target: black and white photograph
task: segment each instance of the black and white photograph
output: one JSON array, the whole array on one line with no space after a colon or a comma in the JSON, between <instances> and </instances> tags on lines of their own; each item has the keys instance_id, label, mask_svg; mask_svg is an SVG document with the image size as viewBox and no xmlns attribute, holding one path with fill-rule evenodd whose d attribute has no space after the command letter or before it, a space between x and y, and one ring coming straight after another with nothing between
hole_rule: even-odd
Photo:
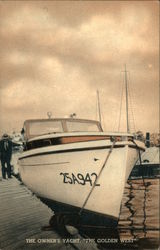
<instances>
[{"instance_id":1,"label":"black and white photograph","mask_svg":"<svg viewBox=\"0 0 160 250\"><path fill-rule=\"evenodd\" d=\"M0 0L0 250L47 250L51 249L60 250L100 250L115 249L158 250L160 246L160 118L160 107L159 56L160 2L156 0L90 0Z\"/></svg>"}]
</instances>

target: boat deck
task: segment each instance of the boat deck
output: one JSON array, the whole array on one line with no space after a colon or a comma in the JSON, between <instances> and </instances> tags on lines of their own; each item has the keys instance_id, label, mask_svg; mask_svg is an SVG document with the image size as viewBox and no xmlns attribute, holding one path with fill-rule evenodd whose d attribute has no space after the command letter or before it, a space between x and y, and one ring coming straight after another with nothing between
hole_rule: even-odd
<instances>
[{"instance_id":1,"label":"boat deck","mask_svg":"<svg viewBox=\"0 0 160 250\"><path fill-rule=\"evenodd\" d=\"M14 177L8 180L2 180L0 176L0 179L0 238L0 250L12 250L16 249L20 250L27 249L31 250L32 249L83 249L97 249L97 247L83 242L74 244L65 244L63 240L60 236L56 231L42 231L41 228L42 226L47 225L50 218L54 213L45 205L29 190L20 182ZM78 233L72 237L73 239L78 238L80 239L80 235ZM46 240L50 242L47 243L41 243Z\"/></svg>"}]
</instances>

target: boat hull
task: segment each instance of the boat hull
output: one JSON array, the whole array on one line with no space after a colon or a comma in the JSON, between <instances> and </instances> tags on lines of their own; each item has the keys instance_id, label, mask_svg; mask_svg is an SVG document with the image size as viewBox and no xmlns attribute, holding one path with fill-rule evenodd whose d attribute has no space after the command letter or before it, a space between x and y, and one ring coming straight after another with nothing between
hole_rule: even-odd
<instances>
[{"instance_id":1,"label":"boat hull","mask_svg":"<svg viewBox=\"0 0 160 250\"><path fill-rule=\"evenodd\" d=\"M64 216L64 224L65 222L65 218L67 224L75 225L76 227L85 228L114 228L118 226L118 218L105 214L103 214L84 209L81 215L79 215L79 208L59 202L52 200L40 197L39 197L41 201L54 211L55 214L57 215Z\"/></svg>"},{"instance_id":2,"label":"boat hull","mask_svg":"<svg viewBox=\"0 0 160 250\"><path fill-rule=\"evenodd\" d=\"M38 196L42 199L51 202L46 202L57 212L68 212L67 206L68 207L77 212L79 212L87 198L87 197L93 186L96 179L98 180L84 208L85 213L83 213L83 223L88 223L89 213L91 214L90 224L97 224L95 219L93 219L93 215L99 218L103 216L103 219L98 219L100 225L116 225L119 216L124 187L132 168L137 160L138 154L137 147L130 142L116 144L110 154L112 143L101 142L89 142L72 145L68 148L67 145L63 145L55 150L55 146L46 147L45 150L43 148L36 150L31 150L26 155L25 152L19 160L20 168L20 174L23 182ZM99 173L104 163L107 156L108 159L101 175L99 177ZM104 223L100 223L101 220Z\"/></svg>"}]
</instances>

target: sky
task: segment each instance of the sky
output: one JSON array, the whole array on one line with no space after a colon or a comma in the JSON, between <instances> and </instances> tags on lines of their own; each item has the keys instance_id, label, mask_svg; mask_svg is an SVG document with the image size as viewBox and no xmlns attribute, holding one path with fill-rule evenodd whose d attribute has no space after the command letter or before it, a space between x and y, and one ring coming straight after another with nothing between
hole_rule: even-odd
<instances>
[{"instance_id":1,"label":"sky","mask_svg":"<svg viewBox=\"0 0 160 250\"><path fill-rule=\"evenodd\" d=\"M66 117L75 112L78 118L98 119L97 106L97 89L99 93L102 124L105 131L126 131L125 91L124 70L126 64L129 104L130 129L154 132L159 132L159 1L153 1L29 1L0 1L0 63L1 67L0 78L0 134L5 132L20 131L26 119L47 118L47 112L52 112L52 117Z\"/></svg>"}]
</instances>

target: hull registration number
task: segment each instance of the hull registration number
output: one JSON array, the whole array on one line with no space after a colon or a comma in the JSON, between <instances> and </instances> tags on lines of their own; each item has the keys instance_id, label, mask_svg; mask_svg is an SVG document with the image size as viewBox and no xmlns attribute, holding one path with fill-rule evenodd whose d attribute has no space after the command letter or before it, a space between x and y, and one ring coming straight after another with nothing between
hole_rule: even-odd
<instances>
[{"instance_id":1,"label":"hull registration number","mask_svg":"<svg viewBox=\"0 0 160 250\"><path fill-rule=\"evenodd\" d=\"M99 186L101 185L97 183L97 174L95 173L90 173L92 174L87 173L84 175L80 173L75 174L71 173L60 173L60 174L63 178L63 183L68 184L78 184L83 185L90 184L88 185L93 186L95 182L96 182L95 186Z\"/></svg>"}]
</instances>

